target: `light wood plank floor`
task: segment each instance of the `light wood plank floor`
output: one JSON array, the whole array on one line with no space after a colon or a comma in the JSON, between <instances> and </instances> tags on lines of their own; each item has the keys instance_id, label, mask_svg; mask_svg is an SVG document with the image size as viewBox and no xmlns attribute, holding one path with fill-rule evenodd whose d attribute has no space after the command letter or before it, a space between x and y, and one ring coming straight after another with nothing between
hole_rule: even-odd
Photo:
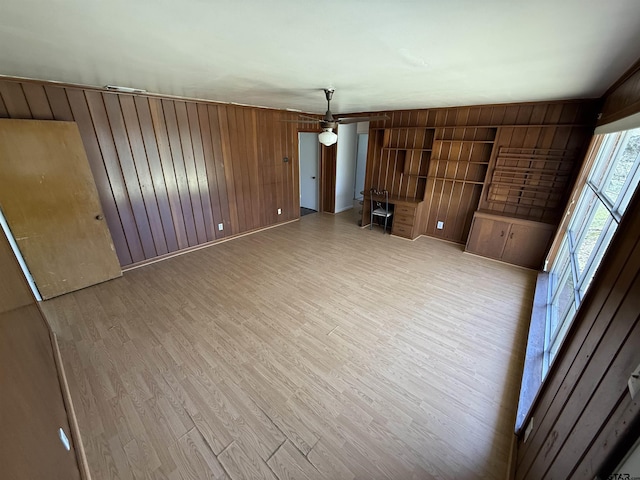
<instances>
[{"instance_id":1,"label":"light wood plank floor","mask_svg":"<svg viewBox=\"0 0 640 480\"><path fill-rule=\"evenodd\" d=\"M124 277L46 302L43 307L58 335L93 479L314 478L361 479L505 479L535 273L463 253L461 246L423 237L412 242L356 227L349 212L337 216L314 214L292 223L127 272Z\"/></svg>"}]
</instances>

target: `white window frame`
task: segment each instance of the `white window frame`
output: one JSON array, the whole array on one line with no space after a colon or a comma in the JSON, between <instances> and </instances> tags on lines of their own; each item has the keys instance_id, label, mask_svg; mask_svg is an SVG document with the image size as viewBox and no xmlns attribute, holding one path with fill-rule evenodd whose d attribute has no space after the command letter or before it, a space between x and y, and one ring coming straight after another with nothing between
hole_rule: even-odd
<instances>
[{"instance_id":1,"label":"white window frame","mask_svg":"<svg viewBox=\"0 0 640 480\"><path fill-rule=\"evenodd\" d=\"M636 159L614 203L603 193L612 176L619 156L624 152L631 137L640 135L640 129L621 132L606 134L599 149L593 166L576 204L557 255L549 271L549 280L542 377L546 375L582 301L608 247L628 204L640 181L640 153ZM587 234L600 204L605 207L609 215L582 271L578 267L577 250ZM572 276L574 293L573 298L563 312L557 312L556 308L564 278L567 274ZM555 328L550 330L555 319L557 322Z\"/></svg>"}]
</instances>

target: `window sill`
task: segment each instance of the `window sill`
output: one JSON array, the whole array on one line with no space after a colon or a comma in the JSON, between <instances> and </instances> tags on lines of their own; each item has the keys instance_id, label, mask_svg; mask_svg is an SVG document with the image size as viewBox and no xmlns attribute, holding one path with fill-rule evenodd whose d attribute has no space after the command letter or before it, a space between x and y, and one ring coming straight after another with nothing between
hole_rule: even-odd
<instances>
[{"instance_id":1,"label":"window sill","mask_svg":"<svg viewBox=\"0 0 640 480\"><path fill-rule=\"evenodd\" d=\"M518 436L526 423L529 412L542 383L542 376L546 318L549 274L545 272L540 272L537 278L530 325L529 329L521 387L516 418L515 431Z\"/></svg>"}]
</instances>

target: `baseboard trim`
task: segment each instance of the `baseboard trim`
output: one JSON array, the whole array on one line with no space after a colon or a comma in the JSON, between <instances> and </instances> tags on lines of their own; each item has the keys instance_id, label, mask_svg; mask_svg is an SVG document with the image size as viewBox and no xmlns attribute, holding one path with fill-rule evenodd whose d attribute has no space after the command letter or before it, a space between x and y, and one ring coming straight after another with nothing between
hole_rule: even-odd
<instances>
[{"instance_id":1,"label":"baseboard trim","mask_svg":"<svg viewBox=\"0 0 640 480\"><path fill-rule=\"evenodd\" d=\"M265 227L245 232L220 239L208 242L167 254L155 257L154 258L128 265L122 268L122 273L129 271L155 263L179 256L188 253L213 246L246 236L250 235L281 226L291 223L299 221L300 217L284 222L279 223Z\"/></svg>"},{"instance_id":2,"label":"baseboard trim","mask_svg":"<svg viewBox=\"0 0 640 480\"><path fill-rule=\"evenodd\" d=\"M73 441L73 445L75 454L79 468L80 474L82 480L91 480L91 476L87 458L83 443L68 383L56 334L50 329L49 334L54 356L58 378L66 411L69 422L70 434ZM49 324L48 319L45 323Z\"/></svg>"}]
</instances>

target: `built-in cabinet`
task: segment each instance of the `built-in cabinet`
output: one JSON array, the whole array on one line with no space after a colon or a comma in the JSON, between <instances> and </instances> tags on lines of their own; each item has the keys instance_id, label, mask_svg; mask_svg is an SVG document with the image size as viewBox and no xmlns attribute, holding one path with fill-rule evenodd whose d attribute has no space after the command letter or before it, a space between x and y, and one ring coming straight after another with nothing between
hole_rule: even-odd
<instances>
[{"instance_id":1,"label":"built-in cabinet","mask_svg":"<svg viewBox=\"0 0 640 480\"><path fill-rule=\"evenodd\" d=\"M550 239L561 218L579 166L591 139L598 105L591 101L564 101L560 102L478 106L386 112L388 119L370 123L365 189L388 190L393 199L414 203L413 214L394 212L392 234L413 238L425 235L467 245L468 251L536 269L540 267ZM363 208L362 226L369 223L369 205ZM475 221L484 215L494 215L493 223Z\"/></svg>"},{"instance_id":2,"label":"built-in cabinet","mask_svg":"<svg viewBox=\"0 0 640 480\"><path fill-rule=\"evenodd\" d=\"M554 225L479 211L474 214L471 230L466 247L466 251L525 267L537 269L541 268L549 245L555 229Z\"/></svg>"},{"instance_id":3,"label":"built-in cabinet","mask_svg":"<svg viewBox=\"0 0 640 480\"><path fill-rule=\"evenodd\" d=\"M414 239L420 235L418 225L423 206L423 202L419 201L397 201L394 206L394 213L392 227L392 235L400 236L405 238Z\"/></svg>"},{"instance_id":4,"label":"built-in cabinet","mask_svg":"<svg viewBox=\"0 0 640 480\"><path fill-rule=\"evenodd\" d=\"M367 225L370 221L370 209L368 191L372 187L379 191L386 189L389 193L389 202L393 205L392 230L392 235L415 240L421 233L420 222L422 214L435 129L418 127L400 127L392 128L374 129L370 137L370 142L372 137L380 154L381 161L376 180L366 185L362 225Z\"/></svg>"}]
</instances>

